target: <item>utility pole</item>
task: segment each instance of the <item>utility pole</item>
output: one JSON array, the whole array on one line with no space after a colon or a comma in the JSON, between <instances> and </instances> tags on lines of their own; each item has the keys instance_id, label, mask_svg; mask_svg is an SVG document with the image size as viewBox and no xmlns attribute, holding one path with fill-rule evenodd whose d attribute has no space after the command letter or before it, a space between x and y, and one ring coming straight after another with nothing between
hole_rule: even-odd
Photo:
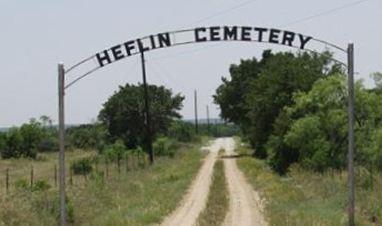
<instances>
[{"instance_id":1,"label":"utility pole","mask_svg":"<svg viewBox=\"0 0 382 226\"><path fill-rule=\"evenodd\" d=\"M195 89L194 94L194 103L195 119L195 131L197 135L198 133L198 119L197 104L197 92Z\"/></svg>"},{"instance_id":2,"label":"utility pole","mask_svg":"<svg viewBox=\"0 0 382 226\"><path fill-rule=\"evenodd\" d=\"M355 125L354 116L355 112L354 107L355 109L354 80L354 44L352 43L348 45L347 53L348 55L348 118L349 122L348 141L348 183L349 191L348 210L349 226L355 226L355 188L354 167L354 151L355 147L354 140L354 123Z\"/></svg>"},{"instance_id":3,"label":"utility pole","mask_svg":"<svg viewBox=\"0 0 382 226\"><path fill-rule=\"evenodd\" d=\"M206 109L207 118L207 122L208 136L210 133L210 126L209 111L209 107L207 104Z\"/></svg>"},{"instance_id":4,"label":"utility pole","mask_svg":"<svg viewBox=\"0 0 382 226\"><path fill-rule=\"evenodd\" d=\"M148 150L149 156L150 164L153 164L154 163L154 159L152 143L151 124L151 122L149 104L148 88L146 80L146 71L145 62L144 51L141 52L142 73L143 81L144 93L145 113L146 136L146 145Z\"/></svg>"},{"instance_id":5,"label":"utility pole","mask_svg":"<svg viewBox=\"0 0 382 226\"><path fill-rule=\"evenodd\" d=\"M66 203L65 180L65 129L64 106L65 84L65 71L64 66L61 62L58 66L58 80L59 114L59 179L60 213L60 226L66 226Z\"/></svg>"}]
</instances>

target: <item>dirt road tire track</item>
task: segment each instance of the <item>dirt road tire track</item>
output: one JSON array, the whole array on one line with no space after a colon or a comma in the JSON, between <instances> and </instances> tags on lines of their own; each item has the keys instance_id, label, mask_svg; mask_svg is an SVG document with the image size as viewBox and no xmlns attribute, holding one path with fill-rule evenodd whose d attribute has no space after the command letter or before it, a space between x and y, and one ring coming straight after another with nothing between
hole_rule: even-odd
<instances>
[{"instance_id":1,"label":"dirt road tire track","mask_svg":"<svg viewBox=\"0 0 382 226\"><path fill-rule=\"evenodd\" d=\"M208 147L209 153L206 157L203 164L191 186L178 208L168 216L164 220L160 225L165 226L191 226L196 225L199 215L205 208L212 179L214 165L218 157L218 151L223 147L226 151L224 161L225 172L227 181L230 201L229 206L229 210L224 220L223 226L263 226L267 225L262 214L262 207L260 197L247 182L243 174L237 167L234 150L235 144L233 138L218 138Z\"/></svg>"},{"instance_id":2,"label":"dirt road tire track","mask_svg":"<svg viewBox=\"0 0 382 226\"><path fill-rule=\"evenodd\" d=\"M238 168L236 161L234 150L235 146L235 141L231 138L226 138L224 146L226 151L225 154L224 163L226 176L230 198L229 210L226 216L223 226L263 226L267 225L262 213L262 205L260 197L258 193L254 191L250 185L246 180L243 174Z\"/></svg>"},{"instance_id":3,"label":"dirt road tire track","mask_svg":"<svg viewBox=\"0 0 382 226\"><path fill-rule=\"evenodd\" d=\"M166 226L190 226L195 225L198 217L205 207L207 199L212 178L213 168L217 158L218 152L224 142L223 139L216 139L208 148L209 152L205 159L203 164L191 186L189 190L183 199L180 206L172 213L167 217L164 220L161 225Z\"/></svg>"}]
</instances>

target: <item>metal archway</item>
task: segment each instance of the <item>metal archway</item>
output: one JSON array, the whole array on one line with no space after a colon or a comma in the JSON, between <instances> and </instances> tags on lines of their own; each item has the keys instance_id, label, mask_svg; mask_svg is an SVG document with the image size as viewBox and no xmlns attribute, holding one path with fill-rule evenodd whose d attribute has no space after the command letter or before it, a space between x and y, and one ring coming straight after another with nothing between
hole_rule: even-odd
<instances>
[{"instance_id":1,"label":"metal archway","mask_svg":"<svg viewBox=\"0 0 382 226\"><path fill-rule=\"evenodd\" d=\"M66 225L65 180L65 149L64 145L65 129L64 101L65 91L67 89L94 72L104 67L113 63L132 56L140 54L142 63L142 68L145 102L145 108L146 126L149 145L148 146L151 162L153 162L150 125L150 120L145 62L144 53L150 51L165 48L197 43L214 42L231 42L236 41L266 43L280 45L311 52L320 53L312 47L312 43L316 43L334 48L347 55L347 64L339 60L332 58L332 60L346 67L348 75L348 185L349 189L348 206L348 215L349 225L355 225L354 217L355 207L354 166L354 99L354 46L352 43L348 44L347 48L343 48L329 42L314 38L310 36L290 31L272 28L241 26L211 26L209 27L199 27L192 29L186 29L155 34L136 39L130 40L103 50L89 57L82 60L65 70L63 62L58 65L59 117L59 179L60 201L60 225ZM66 84L64 76L77 71L82 71L78 77Z\"/></svg>"}]
</instances>

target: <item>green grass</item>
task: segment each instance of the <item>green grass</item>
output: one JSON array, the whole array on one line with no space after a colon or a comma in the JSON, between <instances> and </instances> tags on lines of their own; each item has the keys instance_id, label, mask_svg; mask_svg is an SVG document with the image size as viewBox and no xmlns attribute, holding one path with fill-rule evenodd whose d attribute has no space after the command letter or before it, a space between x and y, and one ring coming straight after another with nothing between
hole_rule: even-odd
<instances>
[{"instance_id":1,"label":"green grass","mask_svg":"<svg viewBox=\"0 0 382 226\"><path fill-rule=\"evenodd\" d=\"M115 165L109 165L109 179L104 179L98 174L94 174L85 181L84 176L74 176L75 185L68 185L67 190L69 208L74 215L70 217L73 221L71 225L151 225L159 223L165 216L175 209L197 172L202 162L203 153L199 149L201 144L184 145L173 158L162 157L157 159L156 163L152 166L133 170L126 172L123 167L119 175ZM0 196L0 225L57 225L58 208L57 189L53 187L47 190L31 192L29 188L13 188L9 193ZM23 164L30 163L25 160L21 160ZM17 160L12 160L14 164L19 164ZM25 178L29 174L27 168Z\"/></svg>"},{"instance_id":2,"label":"green grass","mask_svg":"<svg viewBox=\"0 0 382 226\"><path fill-rule=\"evenodd\" d=\"M224 172L223 160L218 160L215 164L213 174L212 183L210 188L210 192L208 196L208 199L205 210L202 212L198 219L198 226L210 226L221 225L224 221L226 214L228 210L229 202L229 196L227 188L227 184Z\"/></svg>"},{"instance_id":3,"label":"green grass","mask_svg":"<svg viewBox=\"0 0 382 226\"><path fill-rule=\"evenodd\" d=\"M266 200L266 215L269 225L299 225L303 226L310 225L347 225L346 204L347 206L347 177L346 172L332 171L327 173L321 174L303 170L297 166L293 166L289 174L285 177L281 177L269 169L265 162L248 156L240 158L238 162L239 167L244 173L254 188L260 192L262 198ZM357 225L382 225L382 193L379 189L382 185L382 178L380 174L375 175L374 186L372 190L368 184L368 175L357 170L356 207L356 219ZM237 152L244 154L251 152L247 147L238 147Z\"/></svg>"}]
</instances>

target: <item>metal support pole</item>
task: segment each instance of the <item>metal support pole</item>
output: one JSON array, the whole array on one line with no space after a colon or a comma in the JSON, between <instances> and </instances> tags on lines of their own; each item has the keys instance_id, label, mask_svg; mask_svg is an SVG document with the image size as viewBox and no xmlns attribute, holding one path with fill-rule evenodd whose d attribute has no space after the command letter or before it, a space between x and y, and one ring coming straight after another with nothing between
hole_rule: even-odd
<instances>
[{"instance_id":1,"label":"metal support pole","mask_svg":"<svg viewBox=\"0 0 382 226\"><path fill-rule=\"evenodd\" d=\"M348 118L349 122L348 139L348 188L349 186L348 214L349 226L355 226L355 221L354 217L355 213L355 189L354 168L354 151L355 147L354 138L354 127L355 123L354 119L355 109L354 111L355 106L354 83L354 44L349 44L348 47Z\"/></svg>"},{"instance_id":2,"label":"metal support pole","mask_svg":"<svg viewBox=\"0 0 382 226\"><path fill-rule=\"evenodd\" d=\"M146 80L146 71L145 62L144 51L142 51L141 54L142 70L143 82L144 92L145 110L145 114L146 134L147 132L146 137L147 147L149 155L150 164L153 164L154 162L154 157L152 143L151 125L151 121L149 109L149 103L148 88Z\"/></svg>"},{"instance_id":3,"label":"metal support pole","mask_svg":"<svg viewBox=\"0 0 382 226\"><path fill-rule=\"evenodd\" d=\"M197 102L197 92L195 89L194 94L194 103L195 119L195 131L197 135L198 133L198 117Z\"/></svg>"},{"instance_id":4,"label":"metal support pole","mask_svg":"<svg viewBox=\"0 0 382 226\"><path fill-rule=\"evenodd\" d=\"M60 226L66 226L66 207L65 180L65 130L64 107L65 84L65 71L64 66L61 62L58 66L58 78L59 112L59 184L60 206Z\"/></svg>"}]
</instances>

